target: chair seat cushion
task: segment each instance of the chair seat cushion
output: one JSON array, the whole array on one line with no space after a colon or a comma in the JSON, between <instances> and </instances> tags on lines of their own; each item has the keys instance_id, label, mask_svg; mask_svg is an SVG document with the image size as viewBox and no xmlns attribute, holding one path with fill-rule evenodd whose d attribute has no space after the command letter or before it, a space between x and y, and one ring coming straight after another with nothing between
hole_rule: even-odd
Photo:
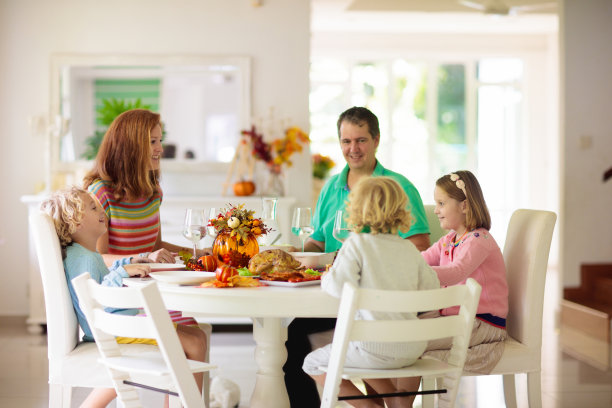
<instances>
[{"instance_id":1,"label":"chair seat cushion","mask_svg":"<svg viewBox=\"0 0 612 408\"><path fill-rule=\"evenodd\" d=\"M531 348L508 336L504 344L504 351L501 359L491 372L490 375L498 375L520 373L533 372L541 370L541 353L539 348ZM481 375L464 371L463 376Z\"/></svg>"}]
</instances>

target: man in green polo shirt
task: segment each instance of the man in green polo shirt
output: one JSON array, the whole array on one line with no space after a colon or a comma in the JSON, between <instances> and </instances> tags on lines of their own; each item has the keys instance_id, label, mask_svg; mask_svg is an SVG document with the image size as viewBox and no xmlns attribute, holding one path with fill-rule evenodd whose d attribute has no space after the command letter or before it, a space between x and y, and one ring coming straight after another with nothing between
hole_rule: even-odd
<instances>
[{"instance_id":1,"label":"man in green polo shirt","mask_svg":"<svg viewBox=\"0 0 612 408\"><path fill-rule=\"evenodd\" d=\"M353 107L341 114L337 122L340 145L347 164L341 173L332 177L324 186L319 197L313 221L315 231L305 244L305 251L322 252L330 252L338 250L342 244L333 237L333 228L336 211L344 208L350 190L361 178L369 176L388 176L393 178L403 187L410 201L410 209L415 222L407 233L401 236L412 241L420 251L429 248L429 228L420 196L413 184L400 174L385 169L376 159L375 155L380 139L380 131L377 117L368 109L361 107ZM291 408L312 407L320 407L320 400L315 381L302 370L303 358L312 350L308 335L335 328L336 319L326 318L295 318L288 327L288 338L286 344L288 358L283 368L285 375L285 383L289 396Z\"/></svg>"},{"instance_id":2,"label":"man in green polo shirt","mask_svg":"<svg viewBox=\"0 0 612 408\"><path fill-rule=\"evenodd\" d=\"M429 248L429 228L420 194L411 182L402 175L384 168L376 159L376 150L380 141L380 131L377 117L367 108L359 107L353 107L342 113L339 118L337 123L340 145L347 164L342 172L330 178L323 188L320 194L313 219L314 231L305 244L305 251L321 252L332 252L338 250L342 244L333 237L334 218L337 210L344 209L350 190L361 178L369 176L387 176L396 180L402 187L408 196L410 204L410 209L414 222L409 231L399 235L410 240L421 251Z\"/></svg>"}]
</instances>

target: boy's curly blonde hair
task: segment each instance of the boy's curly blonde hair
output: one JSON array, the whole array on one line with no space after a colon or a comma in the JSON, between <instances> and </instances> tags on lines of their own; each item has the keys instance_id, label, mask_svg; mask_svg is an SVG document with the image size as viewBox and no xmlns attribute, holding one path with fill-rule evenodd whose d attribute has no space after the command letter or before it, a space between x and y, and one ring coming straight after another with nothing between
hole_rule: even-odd
<instances>
[{"instance_id":1,"label":"boy's curly blonde hair","mask_svg":"<svg viewBox=\"0 0 612 408\"><path fill-rule=\"evenodd\" d=\"M84 211L84 203L82 197L83 194L90 194L82 188L72 187L56 191L47 199L41 205L41 210L47 214L53 219L57 235L58 235L62 249L65 249L72 241L72 234L75 232L83 217Z\"/></svg>"},{"instance_id":2,"label":"boy's curly blonde hair","mask_svg":"<svg viewBox=\"0 0 612 408\"><path fill-rule=\"evenodd\" d=\"M384 233L398 234L398 231L407 232L412 224L412 218L408 206L408 197L399 184L390 177L367 177L358 182L349 195L346 209L348 214L347 221L353 231L360 232L369 227L371 234Z\"/></svg>"}]
</instances>

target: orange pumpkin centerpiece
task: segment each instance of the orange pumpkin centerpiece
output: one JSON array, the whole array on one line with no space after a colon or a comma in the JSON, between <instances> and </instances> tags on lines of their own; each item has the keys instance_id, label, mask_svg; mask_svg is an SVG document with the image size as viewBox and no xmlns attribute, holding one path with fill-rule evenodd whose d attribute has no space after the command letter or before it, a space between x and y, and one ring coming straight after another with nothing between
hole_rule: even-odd
<instances>
[{"instance_id":1,"label":"orange pumpkin centerpiece","mask_svg":"<svg viewBox=\"0 0 612 408\"><path fill-rule=\"evenodd\" d=\"M250 259L259 252L259 246L257 242L257 237L268 232L261 219L257 219L253 217L254 211L244 210L244 204L237 206L233 206L220 212L216 218L209 220L209 225L214 227L218 233L213 244L213 254L218 261L238 268L247 266Z\"/></svg>"}]
</instances>

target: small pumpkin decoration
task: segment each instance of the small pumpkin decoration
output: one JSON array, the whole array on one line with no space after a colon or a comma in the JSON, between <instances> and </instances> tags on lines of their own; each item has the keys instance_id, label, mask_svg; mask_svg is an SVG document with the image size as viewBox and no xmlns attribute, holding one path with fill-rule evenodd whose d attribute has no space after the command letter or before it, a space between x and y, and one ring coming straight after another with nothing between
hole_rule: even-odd
<instances>
[{"instance_id":1,"label":"small pumpkin decoration","mask_svg":"<svg viewBox=\"0 0 612 408\"><path fill-rule=\"evenodd\" d=\"M217 260L215 256L211 255L206 255L199 258L198 261L204 271L213 272L217 267Z\"/></svg>"},{"instance_id":2,"label":"small pumpkin decoration","mask_svg":"<svg viewBox=\"0 0 612 408\"><path fill-rule=\"evenodd\" d=\"M221 264L215 271L217 280L224 283L227 283L229 279L233 276L239 275L239 273L237 269L231 266L223 264Z\"/></svg>"},{"instance_id":3,"label":"small pumpkin decoration","mask_svg":"<svg viewBox=\"0 0 612 408\"><path fill-rule=\"evenodd\" d=\"M242 180L237 182L233 185L233 190L235 195L238 196L248 196L252 195L255 191L255 185L253 181L246 181Z\"/></svg>"}]
</instances>

